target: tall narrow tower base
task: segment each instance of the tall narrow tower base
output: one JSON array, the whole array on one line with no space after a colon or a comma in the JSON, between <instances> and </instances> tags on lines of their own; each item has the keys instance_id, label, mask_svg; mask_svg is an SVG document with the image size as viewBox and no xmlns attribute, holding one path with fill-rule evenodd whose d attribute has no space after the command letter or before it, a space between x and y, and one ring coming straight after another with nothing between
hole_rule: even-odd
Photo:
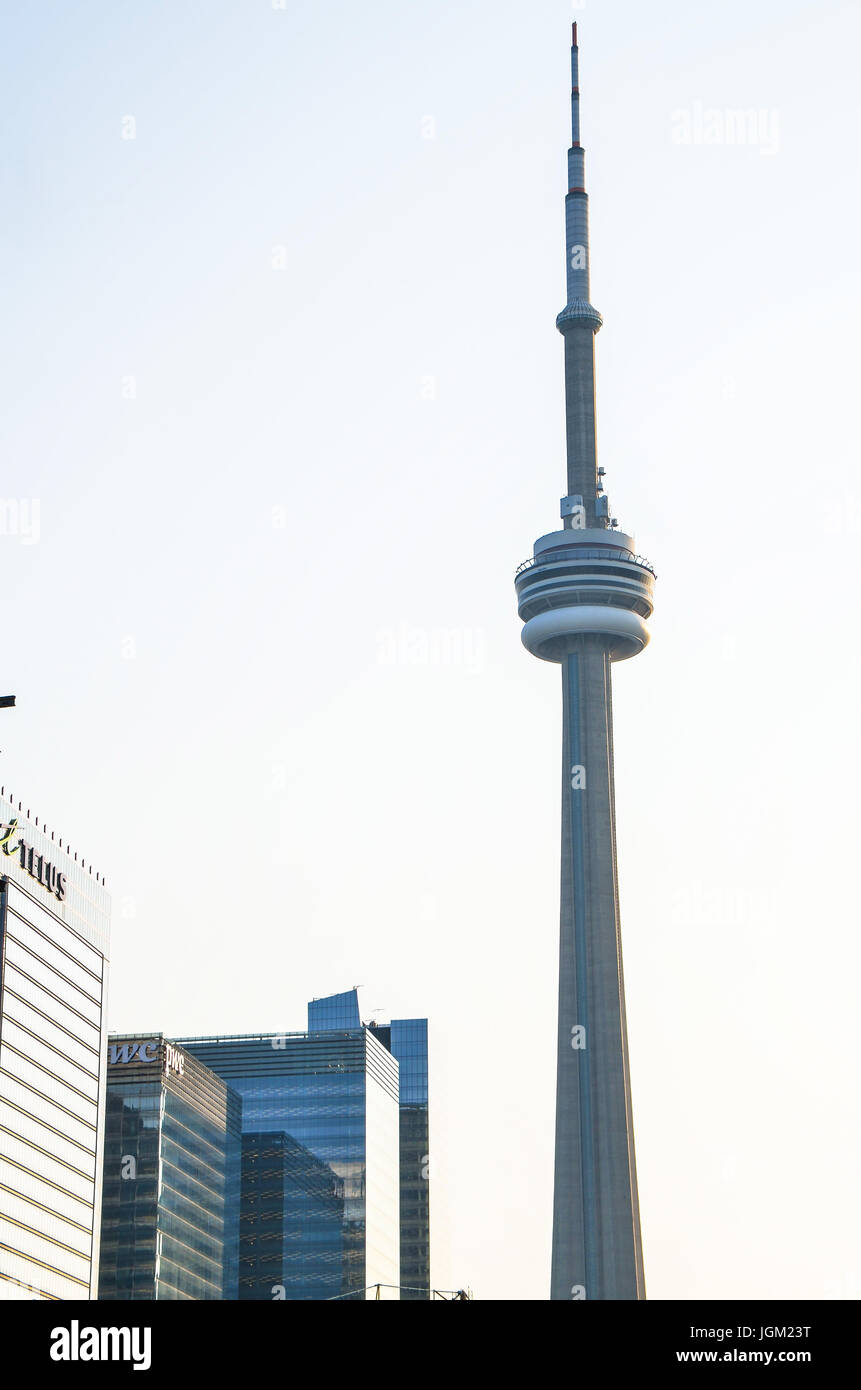
<instances>
[{"instance_id":1,"label":"tall narrow tower base","mask_svg":"<svg viewBox=\"0 0 861 1390\"><path fill-rule=\"evenodd\" d=\"M611 655L605 637L588 635L576 639L576 648L562 660L563 722L562 852L556 1138L551 1299L633 1300L645 1297L633 1136L616 869L612 720Z\"/></svg>"}]
</instances>

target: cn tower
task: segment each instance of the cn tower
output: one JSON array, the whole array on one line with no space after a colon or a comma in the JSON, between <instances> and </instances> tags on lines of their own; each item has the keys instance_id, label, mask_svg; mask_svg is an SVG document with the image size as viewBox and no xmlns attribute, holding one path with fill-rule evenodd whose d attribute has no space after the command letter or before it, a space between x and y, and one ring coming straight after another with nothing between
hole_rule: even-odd
<instances>
[{"instance_id":1,"label":"cn tower","mask_svg":"<svg viewBox=\"0 0 861 1390\"><path fill-rule=\"evenodd\" d=\"M594 340L603 320L590 299L588 208L580 134L577 25L572 26L572 137L566 205L567 304L555 321L564 339L568 489L561 501L561 527L535 541L533 557L520 566L515 581L523 643L532 655L562 667L562 747L561 896L557 1088L551 1300L639 1300L645 1296L632 1115L617 877L611 664L638 655L650 640L647 624L653 610L654 570L637 552L633 537L620 531L611 513L596 455Z\"/></svg>"}]
</instances>

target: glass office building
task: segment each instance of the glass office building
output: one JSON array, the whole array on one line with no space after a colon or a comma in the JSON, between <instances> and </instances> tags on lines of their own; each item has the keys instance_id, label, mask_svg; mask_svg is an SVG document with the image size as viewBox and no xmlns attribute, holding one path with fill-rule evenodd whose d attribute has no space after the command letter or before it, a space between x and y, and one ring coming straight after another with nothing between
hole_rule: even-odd
<instances>
[{"instance_id":1,"label":"glass office building","mask_svg":"<svg viewBox=\"0 0 861 1390\"><path fill-rule=\"evenodd\" d=\"M111 905L103 879L8 794L0 788L0 1299L88 1299L97 1295L105 1066L105 1000Z\"/></svg>"},{"instance_id":2,"label":"glass office building","mask_svg":"<svg viewBox=\"0 0 861 1390\"><path fill-rule=\"evenodd\" d=\"M240 1099L223 1080L180 1047L158 1034L110 1037L105 1130L101 1253L100 1300L215 1300L237 1298L237 1226L241 1152Z\"/></svg>"},{"instance_id":3,"label":"glass office building","mask_svg":"<svg viewBox=\"0 0 861 1390\"><path fill-rule=\"evenodd\" d=\"M182 1046L223 1078L242 1098L243 1159L244 1181L241 1195L239 1296L242 1300L364 1298L398 1298L400 1282L399 1082L397 1060L341 997L329 1010L324 1031L182 1040Z\"/></svg>"},{"instance_id":4,"label":"glass office building","mask_svg":"<svg viewBox=\"0 0 861 1390\"><path fill-rule=\"evenodd\" d=\"M399 1195L401 1300L430 1299L429 1163L428 1076L428 1036L427 1019L398 1019L387 1025L370 1024L375 1036L391 1053L399 1063ZM361 1027L357 988L346 992L311 1001L308 1006L308 1032Z\"/></svg>"},{"instance_id":5,"label":"glass office building","mask_svg":"<svg viewBox=\"0 0 861 1390\"><path fill-rule=\"evenodd\" d=\"M428 1106L428 1038L427 1019L399 1019L386 1026L371 1025L375 1033L399 1063L400 1207L400 1239L401 1299L412 1301L430 1299L429 1129Z\"/></svg>"}]
</instances>

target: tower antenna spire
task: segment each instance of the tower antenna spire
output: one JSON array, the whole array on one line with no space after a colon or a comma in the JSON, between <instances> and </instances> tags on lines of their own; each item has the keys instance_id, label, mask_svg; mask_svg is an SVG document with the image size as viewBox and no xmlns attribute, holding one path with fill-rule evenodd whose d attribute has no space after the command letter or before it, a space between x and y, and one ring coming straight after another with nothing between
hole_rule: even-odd
<instances>
[{"instance_id":1,"label":"tower antenna spire","mask_svg":"<svg viewBox=\"0 0 861 1390\"><path fill-rule=\"evenodd\" d=\"M605 527L604 504L597 506L598 488L595 398L594 337L602 325L603 319L590 301L590 251L588 198L585 185L585 152L581 143L578 31L576 21L572 27L571 72L571 146L568 153L568 190L565 202L567 303L557 319L557 326L565 339L567 494L580 500L576 505L582 507L586 527Z\"/></svg>"}]
</instances>

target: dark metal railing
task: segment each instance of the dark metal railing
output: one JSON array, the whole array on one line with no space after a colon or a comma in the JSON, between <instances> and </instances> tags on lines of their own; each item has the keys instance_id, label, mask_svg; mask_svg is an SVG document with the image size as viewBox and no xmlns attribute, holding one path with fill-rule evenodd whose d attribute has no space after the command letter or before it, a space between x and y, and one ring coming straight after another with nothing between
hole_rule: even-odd
<instances>
[{"instance_id":1,"label":"dark metal railing","mask_svg":"<svg viewBox=\"0 0 861 1390\"><path fill-rule=\"evenodd\" d=\"M617 547L588 547L575 545L568 547L548 550L526 560L515 571L515 579L531 568L558 563L562 561L603 559L620 560L637 565L647 570L656 579L656 571L645 557Z\"/></svg>"}]
</instances>

